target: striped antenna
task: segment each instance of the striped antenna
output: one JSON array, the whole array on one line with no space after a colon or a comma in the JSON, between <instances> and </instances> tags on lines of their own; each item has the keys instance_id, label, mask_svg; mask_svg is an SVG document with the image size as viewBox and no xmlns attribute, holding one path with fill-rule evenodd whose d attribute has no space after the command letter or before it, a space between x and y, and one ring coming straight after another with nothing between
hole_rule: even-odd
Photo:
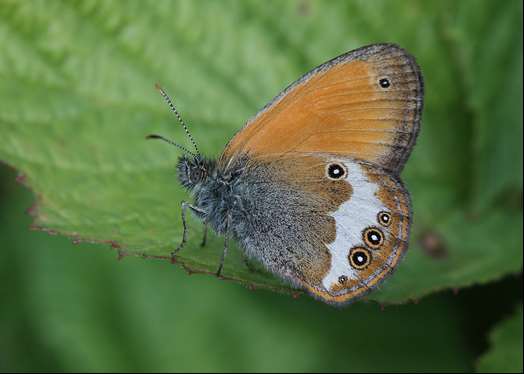
<instances>
[{"instance_id":1,"label":"striped antenna","mask_svg":"<svg viewBox=\"0 0 524 374\"><path fill-rule=\"evenodd\" d=\"M189 131L188 128L185 123L182 119L180 115L169 96L168 95L161 86L157 83L156 82L155 87L160 93L173 112L184 129L184 130L194 147L198 156L200 156L200 153L193 137Z\"/></svg>"},{"instance_id":2,"label":"striped antenna","mask_svg":"<svg viewBox=\"0 0 524 374\"><path fill-rule=\"evenodd\" d=\"M180 149L185 152L186 152L194 157L197 157L197 155L189 150L183 146L168 139L162 136L155 134L151 134L147 136L146 135L146 139L159 139L164 141Z\"/></svg>"}]
</instances>

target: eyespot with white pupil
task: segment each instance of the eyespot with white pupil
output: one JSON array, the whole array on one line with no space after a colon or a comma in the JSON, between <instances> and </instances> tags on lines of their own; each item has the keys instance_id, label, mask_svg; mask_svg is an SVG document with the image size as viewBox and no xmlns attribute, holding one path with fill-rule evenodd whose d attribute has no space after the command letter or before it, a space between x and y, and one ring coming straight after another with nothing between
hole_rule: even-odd
<instances>
[{"instance_id":1,"label":"eyespot with white pupil","mask_svg":"<svg viewBox=\"0 0 524 374\"><path fill-rule=\"evenodd\" d=\"M335 163L333 163L328 165L327 170L327 175L329 179L336 180L344 178L346 175L346 170L341 164Z\"/></svg>"},{"instance_id":2,"label":"eyespot with white pupil","mask_svg":"<svg viewBox=\"0 0 524 374\"><path fill-rule=\"evenodd\" d=\"M363 233L363 239L367 246L373 249L377 249L378 248L383 244L384 240L384 235L380 229L373 227L366 229Z\"/></svg>"},{"instance_id":3,"label":"eyespot with white pupil","mask_svg":"<svg viewBox=\"0 0 524 374\"><path fill-rule=\"evenodd\" d=\"M383 226L387 227L390 226L391 222L391 214L388 212L382 211L384 212L380 212L377 217L378 222Z\"/></svg>"},{"instance_id":4,"label":"eyespot with white pupil","mask_svg":"<svg viewBox=\"0 0 524 374\"><path fill-rule=\"evenodd\" d=\"M348 279L347 276L343 275L341 275L340 277L339 275L338 281L341 285L342 283L342 285L346 283Z\"/></svg>"},{"instance_id":5,"label":"eyespot with white pupil","mask_svg":"<svg viewBox=\"0 0 524 374\"><path fill-rule=\"evenodd\" d=\"M351 266L356 269L359 270L365 269L371 261L371 253L366 248L360 247L354 247L350 252L348 258Z\"/></svg>"},{"instance_id":6,"label":"eyespot with white pupil","mask_svg":"<svg viewBox=\"0 0 524 374\"><path fill-rule=\"evenodd\" d=\"M385 89L390 87L391 83L390 83L389 79L385 78L381 78L379 81L379 83L380 87Z\"/></svg>"}]
</instances>

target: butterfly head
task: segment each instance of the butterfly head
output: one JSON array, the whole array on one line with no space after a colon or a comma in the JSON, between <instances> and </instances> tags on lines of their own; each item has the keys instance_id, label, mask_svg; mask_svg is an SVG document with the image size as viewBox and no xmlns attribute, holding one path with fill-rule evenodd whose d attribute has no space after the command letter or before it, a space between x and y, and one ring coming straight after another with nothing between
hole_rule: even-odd
<instances>
[{"instance_id":1,"label":"butterfly head","mask_svg":"<svg viewBox=\"0 0 524 374\"><path fill-rule=\"evenodd\" d=\"M179 158L177 166L178 176L179 181L186 189L191 190L205 182L213 169L213 163L209 160L205 159L200 156L188 156L184 155Z\"/></svg>"},{"instance_id":2,"label":"butterfly head","mask_svg":"<svg viewBox=\"0 0 524 374\"><path fill-rule=\"evenodd\" d=\"M206 181L209 174L214 168L214 162L203 158L200 153L196 143L186 124L182 119L172 100L160 85L156 84L157 89L175 115L177 119L194 148L194 151L192 151L182 145L165 138L162 136L155 134L148 135L146 139L160 139L178 148L184 152L184 155L180 157L177 165L178 177L181 184L189 190L192 190L199 185Z\"/></svg>"}]
</instances>

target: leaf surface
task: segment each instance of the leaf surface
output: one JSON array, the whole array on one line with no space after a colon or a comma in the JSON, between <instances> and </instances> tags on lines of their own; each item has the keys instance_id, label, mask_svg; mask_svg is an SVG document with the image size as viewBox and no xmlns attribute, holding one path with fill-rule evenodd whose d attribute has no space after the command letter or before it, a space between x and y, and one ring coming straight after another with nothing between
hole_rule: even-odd
<instances>
[{"instance_id":1,"label":"leaf surface","mask_svg":"<svg viewBox=\"0 0 524 374\"><path fill-rule=\"evenodd\" d=\"M409 253L393 277L368 298L384 302L401 302L446 288L456 288L494 280L522 268L522 174L515 171L522 168L522 106L515 104L522 95L522 19L513 15L522 5L517 1L498 2L493 18L488 11L469 14L465 5L450 1L432 3L410 2L275 2L271 7L259 2L169 1L104 2L95 0L71 2L61 1L3 2L0 8L0 135L0 159L17 169L36 197L34 226L78 239L109 243L125 254L167 258L181 239L180 201L190 199L177 182L174 168L179 152L163 144L144 141L145 134L159 133L186 144L183 132L152 86L158 81L171 93L205 154L218 156L229 138L260 108L289 83L308 70L334 56L369 43L388 41L399 43L416 56L426 79L426 96L421 135L402 178L412 193L415 220ZM206 248L199 248L202 226L191 219L188 245L180 253L179 261L192 271L216 272L223 240L212 235ZM253 286L286 291L290 289L264 272L249 272L235 250L226 260L225 277ZM478 29L490 38L479 40Z\"/></svg>"}]
</instances>

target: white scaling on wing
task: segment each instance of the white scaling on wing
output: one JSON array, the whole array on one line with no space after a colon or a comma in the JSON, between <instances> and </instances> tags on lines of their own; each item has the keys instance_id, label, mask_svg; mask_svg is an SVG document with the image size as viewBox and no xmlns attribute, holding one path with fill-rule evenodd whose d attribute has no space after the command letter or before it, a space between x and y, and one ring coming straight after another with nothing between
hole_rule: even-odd
<instances>
[{"instance_id":1,"label":"white scaling on wing","mask_svg":"<svg viewBox=\"0 0 524 374\"><path fill-rule=\"evenodd\" d=\"M351 160L335 160L342 163L347 167L348 175L346 180L352 187L352 194L349 200L345 202L331 215L336 220L336 239L332 242L326 245L331 253L331 265L329 271L323 280L323 285L326 290L330 290L332 286L337 283L340 276L344 275L351 279L358 279L358 270L352 268L349 263L348 257L350 249L356 246L364 246L362 235L364 229L370 226L377 226L377 214L386 208L376 195L378 189L378 185L369 181L361 165ZM385 234L386 239L388 234Z\"/></svg>"}]
</instances>

